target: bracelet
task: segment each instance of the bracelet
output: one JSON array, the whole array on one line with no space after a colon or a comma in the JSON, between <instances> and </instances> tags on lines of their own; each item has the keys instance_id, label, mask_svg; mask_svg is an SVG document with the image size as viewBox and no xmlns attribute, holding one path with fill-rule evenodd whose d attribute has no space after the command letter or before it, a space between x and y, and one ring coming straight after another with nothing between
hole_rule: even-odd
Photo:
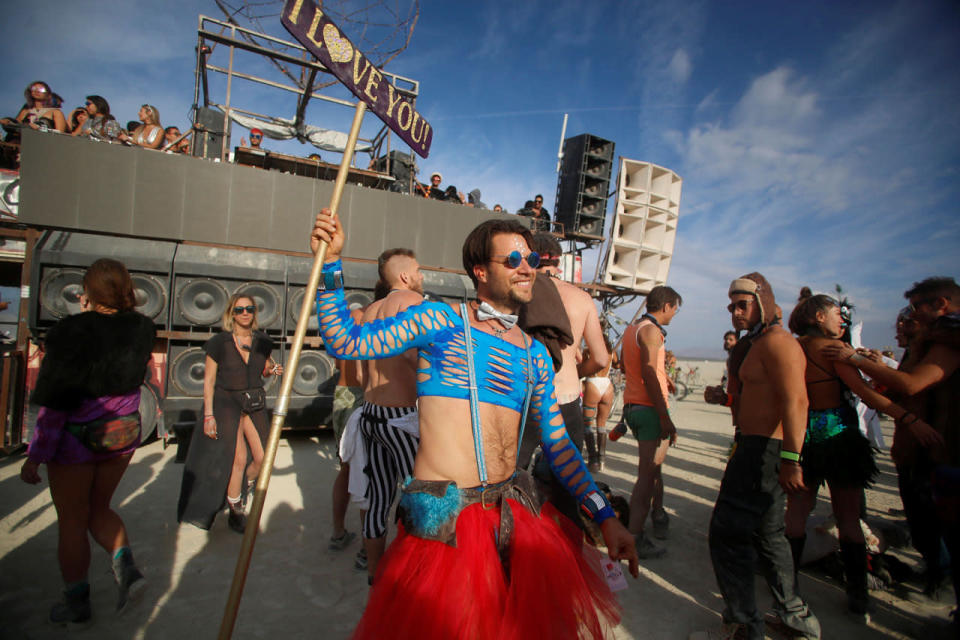
<instances>
[{"instance_id":1,"label":"bracelet","mask_svg":"<svg viewBox=\"0 0 960 640\"><path fill-rule=\"evenodd\" d=\"M800 458L799 453L794 452L786 450L781 450L780 455L781 459L786 460L793 462L799 462Z\"/></svg>"},{"instance_id":2,"label":"bracelet","mask_svg":"<svg viewBox=\"0 0 960 640\"><path fill-rule=\"evenodd\" d=\"M902 426L908 426L913 424L919 420L919 417L911 412L906 412L900 419ZM909 416L912 415L914 419L909 422L904 422L907 416Z\"/></svg>"},{"instance_id":3,"label":"bracelet","mask_svg":"<svg viewBox=\"0 0 960 640\"><path fill-rule=\"evenodd\" d=\"M731 394L727 393L725 399L721 406L728 407L732 406L733 398Z\"/></svg>"},{"instance_id":4,"label":"bracelet","mask_svg":"<svg viewBox=\"0 0 960 640\"><path fill-rule=\"evenodd\" d=\"M209 420L214 420L215 418L215 416L213 415L209 415L204 417L204 422L205 422Z\"/></svg>"}]
</instances>

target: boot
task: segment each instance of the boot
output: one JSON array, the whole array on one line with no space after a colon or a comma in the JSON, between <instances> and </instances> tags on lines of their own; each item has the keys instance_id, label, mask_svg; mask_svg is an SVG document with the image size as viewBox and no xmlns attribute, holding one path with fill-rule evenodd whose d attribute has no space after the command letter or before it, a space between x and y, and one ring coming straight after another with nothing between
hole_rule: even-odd
<instances>
[{"instance_id":1,"label":"boot","mask_svg":"<svg viewBox=\"0 0 960 640\"><path fill-rule=\"evenodd\" d=\"M49 617L51 623L62 625L86 625L91 619L90 593L88 583L80 582L64 590L64 600L53 605Z\"/></svg>"},{"instance_id":2,"label":"boot","mask_svg":"<svg viewBox=\"0 0 960 640\"><path fill-rule=\"evenodd\" d=\"M588 470L592 473L597 473L600 469L599 454L597 445L596 432L595 428L588 426L584 430L584 439L588 456Z\"/></svg>"},{"instance_id":3,"label":"boot","mask_svg":"<svg viewBox=\"0 0 960 640\"><path fill-rule=\"evenodd\" d=\"M840 545L846 583L846 591L848 599L848 609L853 613L860 616L865 616L869 610L869 595L867 583L867 559L866 544L862 542L858 543L840 540Z\"/></svg>"},{"instance_id":4,"label":"boot","mask_svg":"<svg viewBox=\"0 0 960 640\"><path fill-rule=\"evenodd\" d=\"M596 431L596 436L598 448L599 468L602 471L605 460L605 456L607 440L607 435L604 430L597 428Z\"/></svg>"},{"instance_id":5,"label":"boot","mask_svg":"<svg viewBox=\"0 0 960 640\"><path fill-rule=\"evenodd\" d=\"M146 582L143 575L136 566L131 551L127 546L117 552L113 560L113 572L118 588L118 598L116 608L117 612L125 610L127 604L138 600L144 589Z\"/></svg>"},{"instance_id":6,"label":"boot","mask_svg":"<svg viewBox=\"0 0 960 640\"><path fill-rule=\"evenodd\" d=\"M246 517L243 510L242 502L240 498L232 499L228 497L227 500L229 509L228 522L228 526L234 531L238 533L244 533L246 522Z\"/></svg>"},{"instance_id":7,"label":"boot","mask_svg":"<svg viewBox=\"0 0 960 640\"><path fill-rule=\"evenodd\" d=\"M793 537L787 536L791 549L793 559L794 571L794 589L795 593L799 593L799 582L798 577L801 560L807 536L805 534L798 537Z\"/></svg>"}]
</instances>

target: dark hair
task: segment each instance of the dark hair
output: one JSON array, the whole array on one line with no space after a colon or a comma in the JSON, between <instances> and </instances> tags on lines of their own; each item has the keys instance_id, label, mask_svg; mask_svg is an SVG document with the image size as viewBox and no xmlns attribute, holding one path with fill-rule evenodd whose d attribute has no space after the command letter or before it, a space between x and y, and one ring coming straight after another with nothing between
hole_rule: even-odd
<instances>
[{"instance_id":1,"label":"dark hair","mask_svg":"<svg viewBox=\"0 0 960 640\"><path fill-rule=\"evenodd\" d=\"M904 293L904 297L908 300L912 298L917 297L924 299L934 299L940 297L946 298L952 302L960 302L960 287L952 277L931 277L919 282L915 282L912 288L908 290Z\"/></svg>"},{"instance_id":2,"label":"dark hair","mask_svg":"<svg viewBox=\"0 0 960 640\"><path fill-rule=\"evenodd\" d=\"M95 261L86 271L83 278L83 287L88 300L93 304L98 304L121 312L132 311L136 305L136 301L133 282L124 264L116 260L108 258L102 258Z\"/></svg>"},{"instance_id":3,"label":"dark hair","mask_svg":"<svg viewBox=\"0 0 960 640\"><path fill-rule=\"evenodd\" d=\"M97 95L86 96L85 99L96 106L98 115L102 115L106 119L111 119L109 103L102 97Z\"/></svg>"},{"instance_id":4,"label":"dark hair","mask_svg":"<svg viewBox=\"0 0 960 640\"><path fill-rule=\"evenodd\" d=\"M538 197L541 201L543 200L543 196L540 194L538 194L534 196L534 200L536 200Z\"/></svg>"},{"instance_id":5,"label":"dark hair","mask_svg":"<svg viewBox=\"0 0 960 640\"><path fill-rule=\"evenodd\" d=\"M534 235L531 249L541 255L541 264L548 266L557 266L559 263L559 259L563 252L560 244L556 237L550 234L541 232Z\"/></svg>"},{"instance_id":6,"label":"dark hair","mask_svg":"<svg viewBox=\"0 0 960 640\"><path fill-rule=\"evenodd\" d=\"M42 81L35 81L28 84L24 92L24 96L26 101L26 105L29 109L34 107L34 100L31 95L31 87L35 85L41 85L46 88L47 97L43 104L44 107L58 107L59 105L55 104L55 100L54 95L49 85Z\"/></svg>"},{"instance_id":7,"label":"dark hair","mask_svg":"<svg viewBox=\"0 0 960 640\"><path fill-rule=\"evenodd\" d=\"M179 133L179 127L175 126L176 125L167 126L164 130L165 133L169 133L170 131L176 129Z\"/></svg>"},{"instance_id":8,"label":"dark hair","mask_svg":"<svg viewBox=\"0 0 960 640\"><path fill-rule=\"evenodd\" d=\"M71 112L69 118L69 123L71 132L81 125L77 120L78 113L82 113L87 116L87 113L83 107L78 107Z\"/></svg>"},{"instance_id":9,"label":"dark hair","mask_svg":"<svg viewBox=\"0 0 960 640\"><path fill-rule=\"evenodd\" d=\"M480 224L472 230L465 240L462 249L462 265L476 288L478 281L472 269L476 266L485 264L489 262L492 252L491 242L494 235L503 234L514 234L522 236L530 248L533 246L533 237L529 228L514 219L491 219Z\"/></svg>"},{"instance_id":10,"label":"dark hair","mask_svg":"<svg viewBox=\"0 0 960 640\"><path fill-rule=\"evenodd\" d=\"M805 335L809 329L817 326L817 313L825 312L834 307L839 307L838 303L833 297L823 294L813 295L808 286L801 289L797 305L794 308L789 319L788 324L790 331L799 336Z\"/></svg>"},{"instance_id":11,"label":"dark hair","mask_svg":"<svg viewBox=\"0 0 960 640\"><path fill-rule=\"evenodd\" d=\"M391 285L387 281L385 270L387 263L393 258L397 256L403 256L415 259L415 254L412 250L405 248L393 248L382 252L378 258L378 272L379 280L378 284L382 283L389 290Z\"/></svg>"},{"instance_id":12,"label":"dark hair","mask_svg":"<svg viewBox=\"0 0 960 640\"><path fill-rule=\"evenodd\" d=\"M682 305L682 297L675 290L668 286L660 285L651 289L646 299L646 307L648 312L654 312L662 310L666 304L674 304L678 306Z\"/></svg>"},{"instance_id":13,"label":"dark hair","mask_svg":"<svg viewBox=\"0 0 960 640\"><path fill-rule=\"evenodd\" d=\"M128 121L126 125L126 130L131 133L141 126L141 121Z\"/></svg>"},{"instance_id":14,"label":"dark hair","mask_svg":"<svg viewBox=\"0 0 960 640\"><path fill-rule=\"evenodd\" d=\"M735 337L735 339L738 335L736 331L731 330L727 330L723 335L724 339L725 338L729 335L731 335Z\"/></svg>"}]
</instances>

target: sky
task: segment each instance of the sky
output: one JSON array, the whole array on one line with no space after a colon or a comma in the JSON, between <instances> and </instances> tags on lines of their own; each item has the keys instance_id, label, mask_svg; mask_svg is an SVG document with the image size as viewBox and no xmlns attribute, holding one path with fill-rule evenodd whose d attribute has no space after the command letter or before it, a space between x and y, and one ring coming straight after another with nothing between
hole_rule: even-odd
<instances>
[{"instance_id":1,"label":"sky","mask_svg":"<svg viewBox=\"0 0 960 640\"><path fill-rule=\"evenodd\" d=\"M863 324L863 343L876 347L894 346L893 323L911 283L933 275L960 277L960 3L953 1L746 2L736 1L611 2L528 1L450 2L423 0L409 47L384 68L421 82L417 107L435 129L430 157L417 162L423 177L436 169L463 192L479 187L484 202L514 211L539 192L552 212L563 114L569 114L566 135L590 134L616 142L616 155L673 169L683 180L677 238L668 281L683 297L683 305L668 331L667 346L682 356L721 357L720 339L729 326L726 291L731 279L754 270L765 274L788 316L802 285L831 294L840 283ZM41 78L66 99L66 112L90 94L104 95L121 123L135 118L140 103L157 105L163 124L187 128L193 96L197 15L222 16L213 0L148 2L140 0L77 0L64 12L53 2L18 3L4 11L5 33L0 49L6 62L0 85L6 112L16 115L26 84ZM292 118L296 107L294 96L235 80L231 103L256 112ZM352 110L315 104L307 110L307 123L347 131ZM305 157L314 150L298 143L267 141L268 148ZM584 274L593 275L602 248L584 254ZM273 35L290 40L275 17L261 20ZM270 71L239 55L234 62L253 73ZM225 101L225 82L216 76L210 86L217 100ZM368 114L361 136L373 136L381 124ZM410 1L386 0L383 6L405 12ZM630 318L637 303L616 310ZM247 132L234 128L233 145ZM359 45L359 34L340 24Z\"/></svg>"}]
</instances>

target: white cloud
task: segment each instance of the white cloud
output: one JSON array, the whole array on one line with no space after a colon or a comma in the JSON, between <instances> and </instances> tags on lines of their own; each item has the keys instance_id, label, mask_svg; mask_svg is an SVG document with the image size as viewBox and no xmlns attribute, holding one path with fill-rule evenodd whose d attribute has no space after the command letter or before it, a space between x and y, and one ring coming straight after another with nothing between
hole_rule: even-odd
<instances>
[{"instance_id":1,"label":"white cloud","mask_svg":"<svg viewBox=\"0 0 960 640\"><path fill-rule=\"evenodd\" d=\"M689 78L692 71L692 63L689 55L684 49L680 48L674 54L668 66L668 71L673 80L678 84L684 84Z\"/></svg>"}]
</instances>

